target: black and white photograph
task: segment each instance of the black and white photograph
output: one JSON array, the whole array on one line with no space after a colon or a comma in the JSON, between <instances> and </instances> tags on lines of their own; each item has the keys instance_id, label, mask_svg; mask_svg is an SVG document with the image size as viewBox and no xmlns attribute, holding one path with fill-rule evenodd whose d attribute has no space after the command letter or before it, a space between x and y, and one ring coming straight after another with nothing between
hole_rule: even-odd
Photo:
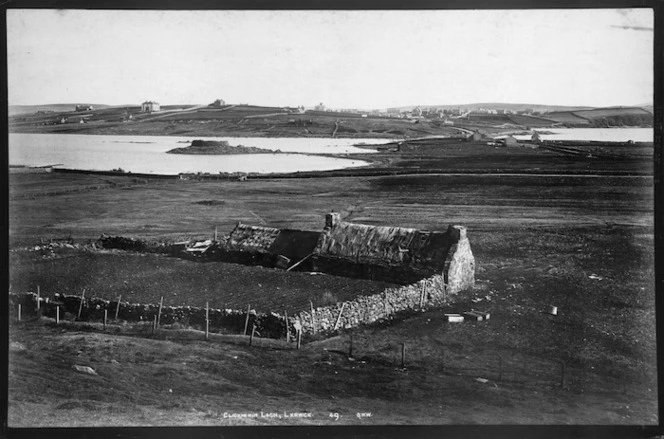
<instances>
[{"instance_id":1,"label":"black and white photograph","mask_svg":"<svg viewBox=\"0 0 664 439\"><path fill-rule=\"evenodd\" d=\"M266 427L524 425L658 427L655 237L657 158L655 87L655 15L652 7L609 8L369 10L190 10L7 8L8 226L8 309L7 427L13 429L84 427Z\"/></svg>"}]
</instances>

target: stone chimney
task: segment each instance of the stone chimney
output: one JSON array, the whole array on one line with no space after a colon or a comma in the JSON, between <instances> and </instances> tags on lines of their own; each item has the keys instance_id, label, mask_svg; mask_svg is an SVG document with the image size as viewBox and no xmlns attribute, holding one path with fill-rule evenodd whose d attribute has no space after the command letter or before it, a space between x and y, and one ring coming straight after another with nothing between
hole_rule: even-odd
<instances>
[{"instance_id":1,"label":"stone chimney","mask_svg":"<svg viewBox=\"0 0 664 439\"><path fill-rule=\"evenodd\" d=\"M326 214L325 221L325 227L328 228L332 228L341 222L340 215L341 214L333 212L331 213Z\"/></svg>"}]
</instances>

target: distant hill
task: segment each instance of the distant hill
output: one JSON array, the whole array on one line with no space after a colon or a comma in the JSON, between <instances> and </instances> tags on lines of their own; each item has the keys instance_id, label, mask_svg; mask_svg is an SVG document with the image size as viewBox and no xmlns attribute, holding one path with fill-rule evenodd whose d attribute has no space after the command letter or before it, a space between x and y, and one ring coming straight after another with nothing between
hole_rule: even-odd
<instances>
[{"instance_id":1,"label":"distant hill","mask_svg":"<svg viewBox=\"0 0 664 439\"><path fill-rule=\"evenodd\" d=\"M46 111L60 113L64 112L75 111L76 105L90 105L97 109L103 109L115 106L101 104L79 103L74 103L70 104L57 104L35 105L8 105L8 115L12 116L24 114L33 114L39 111Z\"/></svg>"},{"instance_id":2,"label":"distant hill","mask_svg":"<svg viewBox=\"0 0 664 439\"><path fill-rule=\"evenodd\" d=\"M596 127L637 126L652 126L653 122L653 114L645 108L637 107L609 107L607 108L594 108L589 110L569 111L559 111L548 113L544 115L547 119L562 123L569 127Z\"/></svg>"},{"instance_id":3,"label":"distant hill","mask_svg":"<svg viewBox=\"0 0 664 439\"><path fill-rule=\"evenodd\" d=\"M510 103L472 103L470 104L444 105L420 105L419 108L452 109L459 108L463 110L476 110L481 108L495 110L502 109L516 111L523 111L531 108L534 111L570 111L589 110L595 108L588 106L568 106L552 105L532 104ZM396 107L400 110L409 111L418 106L412 106Z\"/></svg>"}]
</instances>

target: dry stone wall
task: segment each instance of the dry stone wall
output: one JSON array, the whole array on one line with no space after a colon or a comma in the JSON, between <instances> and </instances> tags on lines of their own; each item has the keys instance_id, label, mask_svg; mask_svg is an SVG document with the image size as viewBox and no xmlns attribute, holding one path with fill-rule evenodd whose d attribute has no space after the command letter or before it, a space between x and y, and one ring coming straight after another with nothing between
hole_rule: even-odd
<instances>
[{"instance_id":1,"label":"dry stone wall","mask_svg":"<svg viewBox=\"0 0 664 439\"><path fill-rule=\"evenodd\" d=\"M335 327L340 328L351 328L363 324L369 324L384 319L389 319L395 314L402 311L421 309L421 306L439 306L453 302L454 295L449 292L442 275L436 275L410 285L396 288L389 288L379 294L368 296L360 296L353 300L326 307L315 308L313 312L305 311L296 315L295 319L300 321L303 333L308 333L334 331Z\"/></svg>"}]
</instances>

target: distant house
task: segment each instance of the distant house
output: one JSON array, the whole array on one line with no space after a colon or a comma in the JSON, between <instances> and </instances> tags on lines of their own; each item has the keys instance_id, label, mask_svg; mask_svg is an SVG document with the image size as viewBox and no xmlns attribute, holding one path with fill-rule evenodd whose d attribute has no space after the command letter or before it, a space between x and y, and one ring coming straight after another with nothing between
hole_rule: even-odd
<instances>
[{"instance_id":1,"label":"distant house","mask_svg":"<svg viewBox=\"0 0 664 439\"><path fill-rule=\"evenodd\" d=\"M314 107L314 110L317 111L326 111L326 109L323 103L322 102L320 103Z\"/></svg>"},{"instance_id":2,"label":"distant house","mask_svg":"<svg viewBox=\"0 0 664 439\"><path fill-rule=\"evenodd\" d=\"M151 101L147 101L143 103L142 102L141 111L142 112L153 112L160 111L160 104L156 102Z\"/></svg>"},{"instance_id":3,"label":"distant house","mask_svg":"<svg viewBox=\"0 0 664 439\"><path fill-rule=\"evenodd\" d=\"M75 110L75 111L79 112L84 111L89 111L93 110L93 106L89 105L76 105Z\"/></svg>"},{"instance_id":4,"label":"distant house","mask_svg":"<svg viewBox=\"0 0 664 439\"><path fill-rule=\"evenodd\" d=\"M213 107L221 107L226 105L225 101L222 99L216 99L213 103L208 106Z\"/></svg>"}]
</instances>

